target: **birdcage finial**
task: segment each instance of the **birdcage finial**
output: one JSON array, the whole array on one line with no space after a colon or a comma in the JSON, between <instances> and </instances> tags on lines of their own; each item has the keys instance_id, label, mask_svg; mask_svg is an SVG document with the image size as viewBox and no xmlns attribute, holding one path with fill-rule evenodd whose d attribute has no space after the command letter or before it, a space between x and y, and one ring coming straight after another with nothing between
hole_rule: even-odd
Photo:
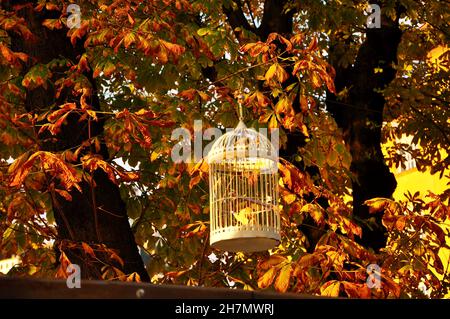
<instances>
[{"instance_id":1,"label":"birdcage finial","mask_svg":"<svg viewBox=\"0 0 450 319\"><path fill-rule=\"evenodd\" d=\"M243 93L244 92L243 83L244 81L243 78L241 82L240 80L239 89L235 91L235 96L237 100L238 104L238 114L239 122L244 122L244 121L243 102L245 97Z\"/></svg>"},{"instance_id":2,"label":"birdcage finial","mask_svg":"<svg viewBox=\"0 0 450 319\"><path fill-rule=\"evenodd\" d=\"M244 94L240 93L237 98L238 102L238 110L239 120L240 122L244 122L243 107Z\"/></svg>"}]
</instances>

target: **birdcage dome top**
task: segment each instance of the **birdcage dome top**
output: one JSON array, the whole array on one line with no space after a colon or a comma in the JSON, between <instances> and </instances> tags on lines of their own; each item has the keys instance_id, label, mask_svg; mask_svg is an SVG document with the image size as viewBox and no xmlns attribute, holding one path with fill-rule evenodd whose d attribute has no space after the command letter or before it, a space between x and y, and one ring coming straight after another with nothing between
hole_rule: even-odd
<instances>
[{"instance_id":1,"label":"birdcage dome top","mask_svg":"<svg viewBox=\"0 0 450 319\"><path fill-rule=\"evenodd\" d=\"M252 128L248 128L241 120L235 129L224 134L216 140L208 154L207 160L209 164L214 163L232 162L236 161L243 162L253 161L266 162L272 165L277 161L277 155L278 155L274 146L268 138L259 132Z\"/></svg>"}]
</instances>

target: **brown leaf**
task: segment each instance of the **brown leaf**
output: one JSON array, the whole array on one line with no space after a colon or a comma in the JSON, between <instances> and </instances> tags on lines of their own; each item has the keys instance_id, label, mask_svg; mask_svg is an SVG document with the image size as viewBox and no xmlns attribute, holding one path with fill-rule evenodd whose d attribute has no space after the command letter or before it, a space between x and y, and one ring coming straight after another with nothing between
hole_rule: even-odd
<instances>
[{"instance_id":1,"label":"brown leaf","mask_svg":"<svg viewBox=\"0 0 450 319\"><path fill-rule=\"evenodd\" d=\"M361 284L353 283L345 281L343 281L342 284L344 290L348 296L348 297L353 298L370 298L371 296L371 291L369 287L365 283Z\"/></svg>"},{"instance_id":2,"label":"brown leaf","mask_svg":"<svg viewBox=\"0 0 450 319\"><path fill-rule=\"evenodd\" d=\"M309 45L307 50L309 51L313 51L317 50L318 44L317 37L313 37Z\"/></svg>"}]
</instances>

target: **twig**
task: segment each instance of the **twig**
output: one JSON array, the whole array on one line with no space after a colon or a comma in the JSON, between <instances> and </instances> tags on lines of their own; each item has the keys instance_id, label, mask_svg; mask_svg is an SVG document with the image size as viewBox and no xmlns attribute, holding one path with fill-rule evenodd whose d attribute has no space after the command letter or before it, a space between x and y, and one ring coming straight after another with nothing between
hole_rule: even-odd
<instances>
[{"instance_id":1,"label":"twig","mask_svg":"<svg viewBox=\"0 0 450 319\"><path fill-rule=\"evenodd\" d=\"M199 274L199 278L198 283L199 286L202 285L203 281L202 271L204 258L205 258L205 254L209 238L209 234L208 233L204 240L204 244L200 261L199 266L199 271L198 269Z\"/></svg>"}]
</instances>

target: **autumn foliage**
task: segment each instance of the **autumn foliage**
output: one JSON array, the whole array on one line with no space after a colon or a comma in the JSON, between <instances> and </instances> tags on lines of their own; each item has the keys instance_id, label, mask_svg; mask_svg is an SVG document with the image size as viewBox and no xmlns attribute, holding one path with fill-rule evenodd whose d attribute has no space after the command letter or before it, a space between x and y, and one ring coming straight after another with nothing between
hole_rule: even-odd
<instances>
[{"instance_id":1,"label":"autumn foliage","mask_svg":"<svg viewBox=\"0 0 450 319\"><path fill-rule=\"evenodd\" d=\"M363 204L370 214L366 219L353 215L352 187L357 181L353 148L364 143L349 144L349 131L343 129L326 107L331 95L345 112L360 114L367 126L378 126L368 114L375 111L385 123L380 142L392 140L385 161L393 167L402 165L405 149L417 160L419 170L435 173L448 180L449 150L448 49L435 60L429 60L429 52L446 42L440 1L402 1L402 11L396 1L384 1L383 17L397 22L400 15L410 23L400 27L402 33L395 64L377 66L368 83L386 71L395 74L387 86L379 89L384 109L372 111L345 102L352 88L335 86L344 66L355 64L364 48L364 6L350 1L305 2L281 1L286 16L296 13L291 32L276 30L258 31L258 24L266 25L263 1L114 0L78 1L81 11L79 27L67 28L69 1L2 1L0 12L0 256L19 255L23 263L12 271L14 275L65 278L67 266L77 258L93 269L86 278L133 281L147 280L131 266L122 248L110 247L107 222L117 214L107 210L100 185L107 179L120 196L126 216L124 220L142 254L147 255L146 273L152 282L219 287L223 286L355 298L443 297L449 293L449 193L407 194L407 200L397 201L374 192ZM206 163L174 163L171 158L173 128L183 127L194 133L193 120L202 119L204 127L235 127L238 118L237 101L241 92L248 127L280 128L280 177L282 244L268 252L247 254L220 252L209 247L209 219L208 168ZM70 227L79 198L85 198L93 211L92 223L97 232L87 240L77 240L79 228ZM379 227L389 238L381 250L362 243L365 230ZM367 266L376 263L382 271L373 275L381 282L379 287L369 288ZM395 139L410 134L421 149L410 149ZM236 16L245 17L237 27ZM338 51L339 64L332 57ZM66 43L51 43L53 38Z\"/></svg>"}]
</instances>

